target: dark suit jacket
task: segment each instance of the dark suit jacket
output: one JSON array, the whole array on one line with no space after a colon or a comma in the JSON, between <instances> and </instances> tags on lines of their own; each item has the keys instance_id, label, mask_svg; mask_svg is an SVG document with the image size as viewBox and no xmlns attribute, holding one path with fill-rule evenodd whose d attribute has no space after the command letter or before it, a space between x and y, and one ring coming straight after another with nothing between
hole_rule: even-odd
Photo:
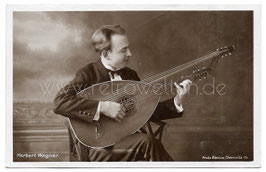
<instances>
[{"instance_id":1,"label":"dark suit jacket","mask_svg":"<svg viewBox=\"0 0 266 172\"><path fill-rule=\"evenodd\" d=\"M110 81L109 75L107 70L99 59L97 62L89 64L77 71L74 79L68 84L58 92L54 100L54 113L62 115L68 117L77 117L82 119L88 122L92 122L98 105L98 101L90 100L75 96L78 92L94 84L103 82ZM165 119L181 117L183 113L177 113L174 103L174 99L169 99L169 100L159 103L155 111L150 120L152 121L156 121ZM135 71L127 67L126 67L120 77L124 80L133 80L140 81L140 79Z\"/></svg>"}]
</instances>

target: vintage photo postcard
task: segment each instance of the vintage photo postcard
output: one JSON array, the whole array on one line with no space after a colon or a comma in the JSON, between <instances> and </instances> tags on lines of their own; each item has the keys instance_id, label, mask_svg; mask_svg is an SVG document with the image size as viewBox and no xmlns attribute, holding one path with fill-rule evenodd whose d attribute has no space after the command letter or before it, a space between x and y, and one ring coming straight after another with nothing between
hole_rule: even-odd
<instances>
[{"instance_id":1,"label":"vintage photo postcard","mask_svg":"<svg viewBox=\"0 0 266 172\"><path fill-rule=\"evenodd\" d=\"M50 6L42 5L23 6L9 5L7 9L7 135L6 163L8 167L260 167L260 93L261 9L259 5L239 5L177 6L133 5L129 6L79 5Z\"/></svg>"}]
</instances>

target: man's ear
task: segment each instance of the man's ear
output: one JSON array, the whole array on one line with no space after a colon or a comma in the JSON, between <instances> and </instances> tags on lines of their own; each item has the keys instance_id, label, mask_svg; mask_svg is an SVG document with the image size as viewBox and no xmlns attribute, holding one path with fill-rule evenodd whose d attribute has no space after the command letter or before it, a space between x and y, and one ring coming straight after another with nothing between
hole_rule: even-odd
<instances>
[{"instance_id":1,"label":"man's ear","mask_svg":"<svg viewBox=\"0 0 266 172\"><path fill-rule=\"evenodd\" d=\"M106 57L107 57L110 52L110 50L103 50L103 56Z\"/></svg>"},{"instance_id":2,"label":"man's ear","mask_svg":"<svg viewBox=\"0 0 266 172\"><path fill-rule=\"evenodd\" d=\"M103 50L102 53L103 56L106 57L107 57L108 54L107 50Z\"/></svg>"},{"instance_id":3,"label":"man's ear","mask_svg":"<svg viewBox=\"0 0 266 172\"><path fill-rule=\"evenodd\" d=\"M108 56L110 52L109 50L103 50L102 55L109 60L109 57Z\"/></svg>"}]
</instances>

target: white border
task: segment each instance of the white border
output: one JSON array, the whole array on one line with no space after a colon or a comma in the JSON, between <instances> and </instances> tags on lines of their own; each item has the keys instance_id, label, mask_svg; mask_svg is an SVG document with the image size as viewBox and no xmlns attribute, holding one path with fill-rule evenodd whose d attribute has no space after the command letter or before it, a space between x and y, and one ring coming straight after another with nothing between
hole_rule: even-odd
<instances>
[{"instance_id":1,"label":"white border","mask_svg":"<svg viewBox=\"0 0 266 172\"><path fill-rule=\"evenodd\" d=\"M102 5L98 4L90 5L52 5L44 4L42 5L7 5L7 11L177 11L187 11L191 10L196 11L204 10L213 11L222 10L220 11L237 10L255 10L258 12L262 11L261 10L261 6L259 5L223 5L225 4L219 5L151 5L147 4L139 5L114 5L106 4Z\"/></svg>"},{"instance_id":2,"label":"white border","mask_svg":"<svg viewBox=\"0 0 266 172\"><path fill-rule=\"evenodd\" d=\"M26 5L17 5L7 6L7 26L6 30L7 34L6 59L7 64L6 77L6 145L6 166L9 167L260 167L261 155L260 156L261 144L261 88L261 5L219 5L214 5L138 5ZM175 10L186 11L191 10L195 11L200 10L207 10L214 11L219 10L223 11L234 10L254 10L254 87L254 132L254 161L250 162L13 162L13 114L13 80L11 79L13 75L13 36L12 38L13 29L12 25L13 21L12 12L15 11L130 11L148 11L150 10L155 11L168 10L166 11Z\"/></svg>"}]
</instances>

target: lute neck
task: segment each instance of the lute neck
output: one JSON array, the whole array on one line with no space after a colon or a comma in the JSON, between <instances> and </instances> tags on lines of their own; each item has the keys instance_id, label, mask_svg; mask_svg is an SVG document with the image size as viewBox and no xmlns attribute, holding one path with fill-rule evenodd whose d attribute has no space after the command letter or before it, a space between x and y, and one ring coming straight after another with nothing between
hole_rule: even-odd
<instances>
[{"instance_id":1,"label":"lute neck","mask_svg":"<svg viewBox=\"0 0 266 172\"><path fill-rule=\"evenodd\" d=\"M177 74L182 71L183 71L188 68L196 65L201 63L205 61L213 58L220 54L216 51L214 52L196 59L179 66L152 76L141 81L148 84L155 84L160 81L168 77L170 77ZM182 80L189 79L193 81L197 79L197 77L194 77L193 73L190 74L186 76L184 76L175 82L182 82Z\"/></svg>"},{"instance_id":2,"label":"lute neck","mask_svg":"<svg viewBox=\"0 0 266 172\"><path fill-rule=\"evenodd\" d=\"M191 80L192 82L206 77L212 74L216 67L216 65L220 57L231 55L231 54L236 48L237 47L235 45L227 46L217 49L213 52L209 54L196 59L166 71L155 75L141 81L149 85L157 90L156 92L160 94L164 94L164 91L166 91L170 88L172 91L172 87L176 81L177 85L178 84L187 79ZM181 72L187 69L195 66L204 62L208 61L209 59L210 63L205 67L192 71L189 69L186 75L178 76ZM167 80L168 76L170 78L178 78L173 80L168 81ZM149 99L149 94L148 96L147 94L144 99ZM163 82L162 81L167 81L162 84L159 84ZM156 94L153 95L157 96ZM151 99L153 96L150 97Z\"/></svg>"}]
</instances>

